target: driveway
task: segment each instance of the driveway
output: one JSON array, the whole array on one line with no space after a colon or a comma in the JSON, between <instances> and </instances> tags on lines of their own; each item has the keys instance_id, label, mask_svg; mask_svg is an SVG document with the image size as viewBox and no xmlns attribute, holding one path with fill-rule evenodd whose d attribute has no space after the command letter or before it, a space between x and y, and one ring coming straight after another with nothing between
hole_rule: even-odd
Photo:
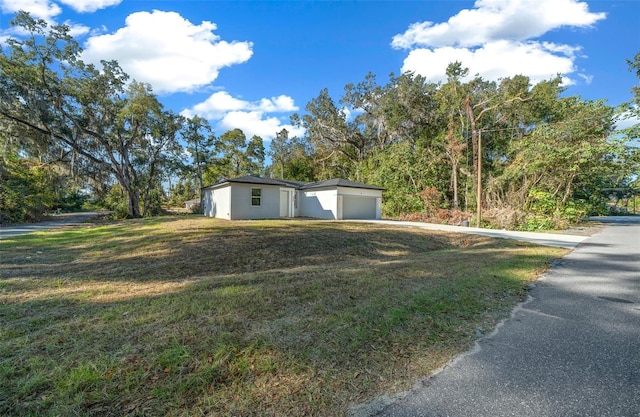
<instances>
[{"instance_id":1,"label":"driveway","mask_svg":"<svg viewBox=\"0 0 640 417\"><path fill-rule=\"evenodd\" d=\"M501 230L470 227L455 226L440 224L387 220L349 220L352 221L363 222L396 226L410 227L459 233L474 234L500 238L505 238L534 243L542 245L568 248L572 249L588 238L588 236L568 234L562 234L514 231Z\"/></svg>"},{"instance_id":2,"label":"driveway","mask_svg":"<svg viewBox=\"0 0 640 417\"><path fill-rule=\"evenodd\" d=\"M107 211L92 211L94 212L67 213L53 216L51 219L43 222L7 226L0 226L0 239L11 237L28 233L72 225L84 223L92 219L110 213Z\"/></svg>"},{"instance_id":3,"label":"driveway","mask_svg":"<svg viewBox=\"0 0 640 417\"><path fill-rule=\"evenodd\" d=\"M528 300L513 311L512 315L487 336L477 342L473 350L457 358L438 373L415 384L414 388L400 399L370 414L379 417L432 417L439 416L462 417L468 416L483 417L519 416L524 417L586 416L640 417L640 217L623 219L618 218L601 232L587 239L542 277L529 293Z\"/></svg>"}]
</instances>

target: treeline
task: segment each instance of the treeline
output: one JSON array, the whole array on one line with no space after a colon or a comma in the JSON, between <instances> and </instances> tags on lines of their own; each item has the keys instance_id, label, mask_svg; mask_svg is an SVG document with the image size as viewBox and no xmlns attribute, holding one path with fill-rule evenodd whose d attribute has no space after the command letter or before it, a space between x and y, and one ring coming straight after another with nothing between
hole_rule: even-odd
<instances>
[{"instance_id":1,"label":"treeline","mask_svg":"<svg viewBox=\"0 0 640 417\"><path fill-rule=\"evenodd\" d=\"M79 209L88 202L114 210L118 216L135 217L159 214L167 202L179 204L198 195L203 182L248 173L259 175L264 173L265 148L260 137L247 138L238 128L216 138L207 121L199 117L187 118L164 109L149 85L130 80L116 61L102 61L100 70L80 60L81 47L70 35L68 27L63 25L49 27L45 21L32 19L29 14L20 11L11 23L21 32L29 34L20 39L8 38L0 56L0 148L2 152L0 163L0 222L32 221L49 211Z\"/></svg>"},{"instance_id":2,"label":"treeline","mask_svg":"<svg viewBox=\"0 0 640 417\"><path fill-rule=\"evenodd\" d=\"M12 24L31 36L7 40L0 56L0 221L29 221L50 210L74 210L91 203L115 210L121 216L134 217L159 214L166 204L178 205L198 197L201 187L229 177L250 174L309 181L340 177L385 187L383 210L385 215L458 222L484 211L486 220L499 227L522 228L554 227L588 214L605 212L612 197L627 198L638 188L639 154L632 140L639 137L637 127L613 134L615 118L623 113L638 116L639 91L635 86L636 102L616 110L602 102L563 96L560 77L533 85L527 77L517 76L494 82L469 77L462 63L451 63L447 69L448 82L435 84L413 74L392 75L386 85L378 85L372 73L359 84L348 84L337 102L324 90L306 106L306 114L292 116L292 123L305 128L305 137L290 137L286 129L276 134L267 154L261 137L247 138L239 128L216 137L207 121L199 117L187 118L164 109L149 85L130 80L115 61L102 61L100 69L80 61L81 48L65 26L52 26L19 12ZM629 64L640 80L640 53ZM271 157L271 165L265 168L265 156Z\"/></svg>"},{"instance_id":3,"label":"treeline","mask_svg":"<svg viewBox=\"0 0 640 417\"><path fill-rule=\"evenodd\" d=\"M459 61L448 65L446 83L430 83L420 76L408 73L397 77L392 74L387 85L377 85L375 75L369 74L362 83L347 85L341 98L336 103L325 89L306 106L307 114L296 119L307 131L306 144L309 160L316 177L341 176L386 187L384 212L388 217L412 214L412 218L457 222L484 212L489 223L496 227L530 229L559 227L589 214L606 213L610 200L637 196L639 166L638 127L614 132L616 119L626 116L638 116L638 88L633 89L636 100L616 110L601 101L584 100L575 96L565 96L560 76L533 85L528 77L520 75L494 82L476 76L468 80L468 71ZM282 172L287 172L287 157L274 157ZM640 64L639 53L629 64L637 73Z\"/></svg>"}]
</instances>

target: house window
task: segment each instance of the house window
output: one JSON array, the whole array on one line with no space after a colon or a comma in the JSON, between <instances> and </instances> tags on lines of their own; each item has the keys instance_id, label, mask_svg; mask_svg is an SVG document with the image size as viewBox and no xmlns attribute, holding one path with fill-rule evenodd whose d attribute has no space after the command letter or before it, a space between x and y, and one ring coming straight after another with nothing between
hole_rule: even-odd
<instances>
[{"instance_id":1,"label":"house window","mask_svg":"<svg viewBox=\"0 0 640 417\"><path fill-rule=\"evenodd\" d=\"M261 206L262 193L260 188L252 188L251 191L251 206L252 206L256 207Z\"/></svg>"}]
</instances>

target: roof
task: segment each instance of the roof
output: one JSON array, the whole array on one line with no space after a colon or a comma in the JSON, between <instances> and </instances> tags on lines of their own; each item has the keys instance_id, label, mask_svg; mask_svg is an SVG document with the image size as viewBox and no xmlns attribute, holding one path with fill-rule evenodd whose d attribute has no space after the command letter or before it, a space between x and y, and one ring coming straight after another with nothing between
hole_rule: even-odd
<instances>
[{"instance_id":1,"label":"roof","mask_svg":"<svg viewBox=\"0 0 640 417\"><path fill-rule=\"evenodd\" d=\"M228 184L235 183L281 186L286 187L304 190L328 187L338 187L357 188L379 190L384 190L384 188L343 179L338 178L310 183L306 182L290 180L278 180L248 175L245 176L224 180L216 184L205 187L204 189L221 187Z\"/></svg>"},{"instance_id":2,"label":"roof","mask_svg":"<svg viewBox=\"0 0 640 417\"><path fill-rule=\"evenodd\" d=\"M308 183L300 187L300 189L310 189L328 187L337 187L358 188L378 190L384 190L384 188L379 187L362 183L352 181L339 178L335 178L337 179L333 179L312 183Z\"/></svg>"}]
</instances>

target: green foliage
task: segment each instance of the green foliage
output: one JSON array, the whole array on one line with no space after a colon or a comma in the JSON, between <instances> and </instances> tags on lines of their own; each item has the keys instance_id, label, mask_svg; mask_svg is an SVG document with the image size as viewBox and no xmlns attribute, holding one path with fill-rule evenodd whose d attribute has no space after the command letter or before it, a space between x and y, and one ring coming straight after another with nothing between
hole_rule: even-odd
<instances>
[{"instance_id":1,"label":"green foliage","mask_svg":"<svg viewBox=\"0 0 640 417\"><path fill-rule=\"evenodd\" d=\"M51 186L52 182L51 178L54 174L48 166L31 160L19 157L15 154L11 154L0 160L0 223L6 223L27 222L37 220L56 204L56 196Z\"/></svg>"},{"instance_id":2,"label":"green foliage","mask_svg":"<svg viewBox=\"0 0 640 417\"><path fill-rule=\"evenodd\" d=\"M68 26L50 26L43 20L35 20L28 13L18 12L11 25L17 28L15 33L24 32L29 36L8 39L0 54L0 115L4 129L12 139L21 134L32 142L22 150L28 155L38 150L40 158L57 159L67 164L77 177L85 177L90 182L103 182L95 188L104 188L115 180L127 195L127 216L138 217L153 211L151 200L165 178L165 174L182 152L177 139L182 123L181 117L164 110L149 86L138 82L127 83L128 77L115 61L102 61L100 70L80 60L82 48L70 35Z\"/></svg>"},{"instance_id":3,"label":"green foliage","mask_svg":"<svg viewBox=\"0 0 640 417\"><path fill-rule=\"evenodd\" d=\"M311 154L310 145L297 137L289 138L287 129L284 129L277 133L271 142L268 154L272 159L272 164L267 170L267 174L275 178L312 182L316 180L315 169Z\"/></svg>"},{"instance_id":4,"label":"green foliage","mask_svg":"<svg viewBox=\"0 0 640 417\"><path fill-rule=\"evenodd\" d=\"M234 129L223 133L216 142L215 147L216 157L211 163L207 165L203 174L204 182L211 184L215 183L223 179L246 175L254 175L259 176L264 173L264 168L265 150L262 138L255 136L248 140L242 129Z\"/></svg>"},{"instance_id":5,"label":"green foliage","mask_svg":"<svg viewBox=\"0 0 640 417\"><path fill-rule=\"evenodd\" d=\"M558 199L550 192L535 190L530 190L524 224L516 225L517 228L529 231L558 229L564 228L570 224L575 224L587 215L588 205L583 202L571 200L563 205L559 205Z\"/></svg>"},{"instance_id":6,"label":"green foliage","mask_svg":"<svg viewBox=\"0 0 640 417\"><path fill-rule=\"evenodd\" d=\"M61 199L58 200L58 205L60 209L64 211L71 212L81 211L87 202L90 197L81 190L76 187L71 187L63 189Z\"/></svg>"},{"instance_id":7,"label":"green foliage","mask_svg":"<svg viewBox=\"0 0 640 417\"><path fill-rule=\"evenodd\" d=\"M197 185L194 180L186 179L180 179L176 184L171 187L169 191L169 195L168 204L174 207L183 207L186 201L194 199L199 195L199 190Z\"/></svg>"},{"instance_id":8,"label":"green foliage","mask_svg":"<svg viewBox=\"0 0 640 417\"><path fill-rule=\"evenodd\" d=\"M216 138L208 122L200 117L186 118L165 110L149 85L130 81L116 61L103 61L99 69L80 60L82 49L66 25L54 26L20 11L11 23L21 35L7 39L0 53L0 151L9 156L2 163L2 221L30 221L49 209L77 210L85 201L84 190L91 190L120 216L137 217L159 214L165 200L163 184L179 180L168 199L177 206L198 195L198 190L221 179L249 174L307 181L339 177L385 187L383 214L390 217L427 210L419 194L426 189L436 189L442 200L427 211L468 211L478 203L487 211L510 213L511 226L530 229L554 227L591 213L603 213L612 204L636 201L619 190L630 190L640 171L639 124L614 133L614 119L632 119L640 116L639 86L632 86L633 99L615 111L602 101L589 101L573 96L565 97L560 76L531 85L529 77L518 75L494 82L471 76L462 62L453 62L446 67L447 82L435 84L416 74L391 75L387 84L379 85L374 74L368 73L361 82L347 84L342 95L335 100L325 88L305 106L306 114L292 116L291 125L306 128L305 136L290 138L286 129L276 133L268 153L273 163L265 170L265 147L261 137L247 138L241 129L233 129ZM640 78L640 52L627 65Z\"/></svg>"},{"instance_id":9,"label":"green foliage","mask_svg":"<svg viewBox=\"0 0 640 417\"><path fill-rule=\"evenodd\" d=\"M127 204L127 198L126 194L122 189L119 184L113 184L110 188L104 200L104 204L107 209L113 212L113 217L119 219L123 219L128 217L129 212Z\"/></svg>"}]
</instances>

